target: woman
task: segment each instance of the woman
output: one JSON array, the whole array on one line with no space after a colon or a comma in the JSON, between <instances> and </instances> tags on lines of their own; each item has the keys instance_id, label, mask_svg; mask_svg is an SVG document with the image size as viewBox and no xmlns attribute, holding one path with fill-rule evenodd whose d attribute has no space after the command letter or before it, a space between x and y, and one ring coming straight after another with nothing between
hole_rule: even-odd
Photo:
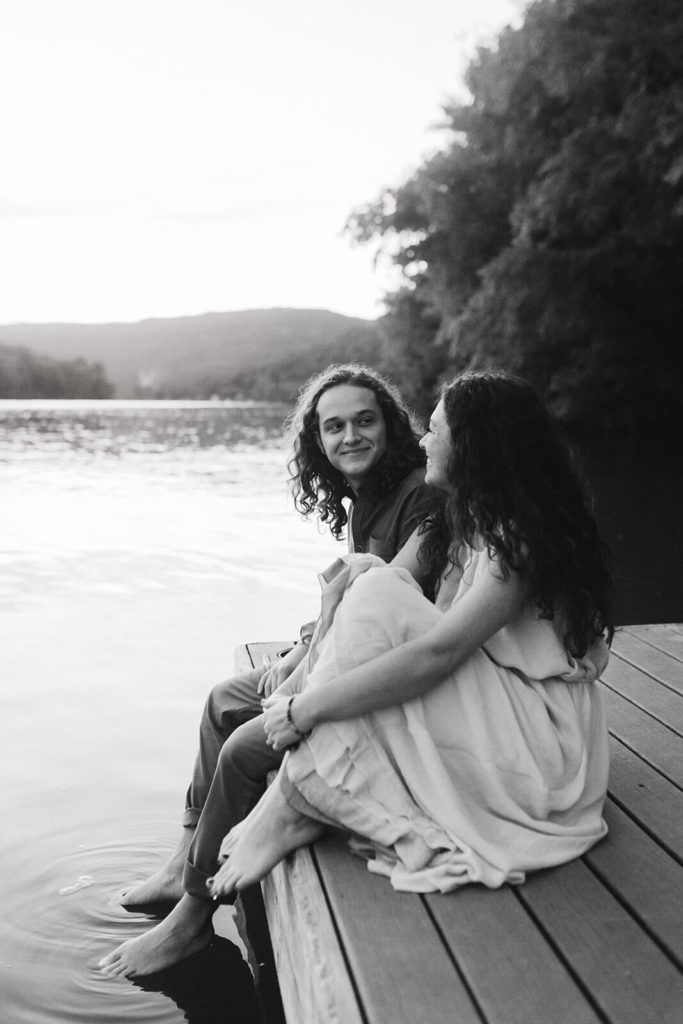
<instances>
[{"instance_id":1,"label":"woman","mask_svg":"<svg viewBox=\"0 0 683 1024\"><path fill-rule=\"evenodd\" d=\"M526 383L497 372L461 375L445 388L422 443L427 453L427 481L448 493L446 508L415 543L412 556L396 559L392 570L366 570L353 555L322 597L335 605L339 589L346 591L317 637L304 690L292 698L269 697L265 718L266 735L277 750L299 742L285 759L279 778L244 822L226 836L221 852L225 862L208 885L214 898L254 883L291 850L314 839L329 821L362 838L371 869L389 875L396 889L446 892L470 881L494 887L523 880L526 871L561 863L580 855L607 832L602 813L608 770L607 733L596 679L606 665L612 632L605 552L567 453L537 396ZM417 569L421 562L423 571L438 568L441 580L435 608L423 597L404 569Z\"/></svg>"}]
</instances>

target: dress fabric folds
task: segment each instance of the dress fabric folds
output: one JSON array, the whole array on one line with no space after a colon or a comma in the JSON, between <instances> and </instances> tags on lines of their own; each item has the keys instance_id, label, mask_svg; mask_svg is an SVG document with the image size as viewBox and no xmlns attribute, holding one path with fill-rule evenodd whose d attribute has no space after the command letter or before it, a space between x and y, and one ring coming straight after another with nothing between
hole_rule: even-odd
<instances>
[{"instance_id":1,"label":"dress fabric folds","mask_svg":"<svg viewBox=\"0 0 683 1024\"><path fill-rule=\"evenodd\" d=\"M602 814L608 775L608 745L604 712L596 680L607 663L607 647L602 643L578 661L567 654L553 624L531 607L500 631L450 676L419 698L357 718L321 724L285 758L280 783L288 801L308 816L343 827L353 834L352 848L368 857L368 869L388 876L397 891L446 892L474 881L492 888L523 881L527 871L556 865L577 857L607 833ZM338 560L321 576L322 612L312 643L306 687L329 685L344 672L428 630L444 612L428 601L406 570L390 568L370 555L350 555ZM486 548L471 551L453 601L458 601L481 573L496 571Z\"/></svg>"}]
</instances>

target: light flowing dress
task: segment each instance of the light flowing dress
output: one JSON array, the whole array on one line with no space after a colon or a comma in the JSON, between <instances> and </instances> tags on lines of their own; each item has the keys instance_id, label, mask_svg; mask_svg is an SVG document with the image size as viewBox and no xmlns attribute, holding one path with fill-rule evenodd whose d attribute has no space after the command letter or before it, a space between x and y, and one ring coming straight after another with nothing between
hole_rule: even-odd
<instances>
[{"instance_id":1,"label":"light flowing dress","mask_svg":"<svg viewBox=\"0 0 683 1024\"><path fill-rule=\"evenodd\" d=\"M607 833L602 814L608 775L608 746L604 712L596 680L607 663L607 648L602 642L580 660L568 655L552 622L541 618L536 608L528 607L513 621L495 634L449 677L422 696L357 718L320 724L307 739L285 756L280 782L287 801L307 815L342 827L354 835L353 847L369 856L369 869L387 875L396 890L446 892L476 881L492 888L523 881L526 871L557 865L577 857ZM371 555L350 555L338 560L322 575L322 612L312 644L306 687L329 685L346 671L429 630L444 612L427 600L406 570L386 567ZM482 574L497 570L485 548L471 551L452 601L457 602Z\"/></svg>"}]
</instances>

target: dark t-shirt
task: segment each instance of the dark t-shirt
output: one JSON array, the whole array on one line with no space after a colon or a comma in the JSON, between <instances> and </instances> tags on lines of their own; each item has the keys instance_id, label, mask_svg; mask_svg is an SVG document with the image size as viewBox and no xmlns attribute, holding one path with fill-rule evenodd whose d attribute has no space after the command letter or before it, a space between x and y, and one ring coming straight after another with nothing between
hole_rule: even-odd
<instances>
[{"instance_id":1,"label":"dark t-shirt","mask_svg":"<svg viewBox=\"0 0 683 1024\"><path fill-rule=\"evenodd\" d=\"M380 557L387 562L391 561L430 510L430 490L424 481L425 468L415 468L381 501L365 499L361 490L351 508L349 531L349 550L358 553L370 553Z\"/></svg>"},{"instance_id":2,"label":"dark t-shirt","mask_svg":"<svg viewBox=\"0 0 683 1024\"><path fill-rule=\"evenodd\" d=\"M433 495L430 500L430 488L424 482L425 468L416 468L409 473L392 491L379 501L365 498L360 491L351 507L348 530L349 551L353 553L370 553L390 562L428 513L433 505ZM312 634L316 622L310 622L301 627L301 636Z\"/></svg>"}]
</instances>

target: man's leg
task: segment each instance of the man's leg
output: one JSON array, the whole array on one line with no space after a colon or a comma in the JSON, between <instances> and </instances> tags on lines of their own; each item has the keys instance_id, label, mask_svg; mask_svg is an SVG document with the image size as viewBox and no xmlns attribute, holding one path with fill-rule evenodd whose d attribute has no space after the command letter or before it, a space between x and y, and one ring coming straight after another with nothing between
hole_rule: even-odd
<instances>
[{"instance_id":1,"label":"man's leg","mask_svg":"<svg viewBox=\"0 0 683 1024\"><path fill-rule=\"evenodd\" d=\"M233 731L261 713L261 696L256 690L264 669L253 669L248 672L216 685L210 693L203 710L199 732L199 748L190 785L187 792L183 824L186 828L194 829L198 821L212 783L223 744Z\"/></svg>"},{"instance_id":2,"label":"man's leg","mask_svg":"<svg viewBox=\"0 0 683 1024\"><path fill-rule=\"evenodd\" d=\"M192 778L187 794L180 839L172 855L157 872L143 882L124 892L120 899L120 905L131 908L136 906L178 901L184 893L182 877L188 850L205 801L211 785L221 749L226 739L234 730L260 713L260 698L257 688L263 669L254 669L216 685L210 693L203 710L199 733L199 747Z\"/></svg>"},{"instance_id":3,"label":"man's leg","mask_svg":"<svg viewBox=\"0 0 683 1024\"><path fill-rule=\"evenodd\" d=\"M213 780L190 847L183 877L186 892L199 897L207 894L206 882L215 872L218 866L218 854L223 837L247 815L264 791L267 772L279 767L284 756L282 751L276 752L267 744L261 717L242 725L232 733L221 749Z\"/></svg>"}]
</instances>

